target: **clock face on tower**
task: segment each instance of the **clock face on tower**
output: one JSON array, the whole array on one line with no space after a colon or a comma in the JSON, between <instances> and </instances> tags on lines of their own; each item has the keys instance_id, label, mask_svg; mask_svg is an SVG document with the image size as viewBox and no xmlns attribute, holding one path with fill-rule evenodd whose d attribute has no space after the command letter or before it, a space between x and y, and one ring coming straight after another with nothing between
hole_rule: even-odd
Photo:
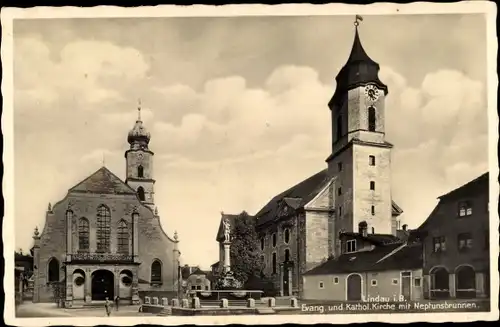
<instances>
[{"instance_id":1,"label":"clock face on tower","mask_svg":"<svg viewBox=\"0 0 500 327\"><path fill-rule=\"evenodd\" d=\"M373 85L367 85L365 88L365 94L370 101L374 102L378 99L379 95L379 91L377 87Z\"/></svg>"},{"instance_id":2,"label":"clock face on tower","mask_svg":"<svg viewBox=\"0 0 500 327\"><path fill-rule=\"evenodd\" d=\"M141 160L143 159L143 154L141 153L138 154L138 159Z\"/></svg>"}]
</instances>

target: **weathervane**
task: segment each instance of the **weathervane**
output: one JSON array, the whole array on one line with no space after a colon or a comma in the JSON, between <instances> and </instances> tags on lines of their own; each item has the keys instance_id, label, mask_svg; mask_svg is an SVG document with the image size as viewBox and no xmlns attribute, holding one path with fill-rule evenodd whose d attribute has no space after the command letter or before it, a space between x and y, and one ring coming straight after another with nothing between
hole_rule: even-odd
<instances>
[{"instance_id":1,"label":"weathervane","mask_svg":"<svg viewBox=\"0 0 500 327\"><path fill-rule=\"evenodd\" d=\"M359 26L359 22L362 21L363 21L363 20L362 16L358 15L355 16L355 20L354 24L356 27Z\"/></svg>"},{"instance_id":2,"label":"weathervane","mask_svg":"<svg viewBox=\"0 0 500 327\"><path fill-rule=\"evenodd\" d=\"M141 119L141 100L139 97L138 102L138 121L142 120Z\"/></svg>"}]
</instances>

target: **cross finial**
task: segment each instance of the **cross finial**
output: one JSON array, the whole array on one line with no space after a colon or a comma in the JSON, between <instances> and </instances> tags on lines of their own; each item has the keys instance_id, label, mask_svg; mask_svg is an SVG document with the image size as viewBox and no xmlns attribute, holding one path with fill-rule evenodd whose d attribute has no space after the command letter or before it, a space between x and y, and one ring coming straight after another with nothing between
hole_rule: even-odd
<instances>
[{"instance_id":1,"label":"cross finial","mask_svg":"<svg viewBox=\"0 0 500 327\"><path fill-rule=\"evenodd\" d=\"M103 151L102 158L102 164L104 168L105 165L105 154Z\"/></svg>"},{"instance_id":2,"label":"cross finial","mask_svg":"<svg viewBox=\"0 0 500 327\"><path fill-rule=\"evenodd\" d=\"M362 16L358 15L355 16L355 20L354 25L357 27L358 26L360 21L364 21L363 20Z\"/></svg>"},{"instance_id":3,"label":"cross finial","mask_svg":"<svg viewBox=\"0 0 500 327\"><path fill-rule=\"evenodd\" d=\"M141 121L141 100L139 97L138 102L138 121Z\"/></svg>"}]
</instances>

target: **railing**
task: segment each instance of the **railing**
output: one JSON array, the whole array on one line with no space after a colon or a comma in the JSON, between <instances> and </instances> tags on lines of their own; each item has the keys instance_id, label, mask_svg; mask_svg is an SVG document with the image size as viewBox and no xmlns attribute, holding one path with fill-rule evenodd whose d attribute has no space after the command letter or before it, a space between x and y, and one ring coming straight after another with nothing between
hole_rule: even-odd
<instances>
[{"instance_id":1,"label":"railing","mask_svg":"<svg viewBox=\"0 0 500 327\"><path fill-rule=\"evenodd\" d=\"M134 255L127 254L113 253L91 253L81 252L83 253L70 254L71 262L96 262L100 263L107 262L134 262Z\"/></svg>"}]
</instances>

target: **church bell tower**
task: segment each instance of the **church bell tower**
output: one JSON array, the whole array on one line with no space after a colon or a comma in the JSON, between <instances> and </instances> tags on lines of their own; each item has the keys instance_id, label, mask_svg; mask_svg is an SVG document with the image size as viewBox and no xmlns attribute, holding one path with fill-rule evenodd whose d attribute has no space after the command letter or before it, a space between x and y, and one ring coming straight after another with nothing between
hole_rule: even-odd
<instances>
[{"instance_id":1,"label":"church bell tower","mask_svg":"<svg viewBox=\"0 0 500 327\"><path fill-rule=\"evenodd\" d=\"M153 158L154 154L148 147L151 136L144 126L141 117L141 107L139 103L138 110L138 117L133 128L129 131L127 140L131 147L125 152L126 164L126 183L136 191L139 198L143 203L154 209L154 187L155 181L153 178Z\"/></svg>"},{"instance_id":2,"label":"church bell tower","mask_svg":"<svg viewBox=\"0 0 500 327\"><path fill-rule=\"evenodd\" d=\"M329 173L332 177L336 176L335 204L335 229L336 233L341 230L352 232L358 232L358 226L360 222L366 222L368 233L387 234L395 234L396 221L392 216L391 176L391 150L393 146L385 140L385 98L388 93L388 88L378 77L380 66L369 57L362 46L358 30L360 16L356 16L354 40L349 58L336 77L336 89L329 105L331 111L332 127L332 151L327 160Z\"/></svg>"}]
</instances>

